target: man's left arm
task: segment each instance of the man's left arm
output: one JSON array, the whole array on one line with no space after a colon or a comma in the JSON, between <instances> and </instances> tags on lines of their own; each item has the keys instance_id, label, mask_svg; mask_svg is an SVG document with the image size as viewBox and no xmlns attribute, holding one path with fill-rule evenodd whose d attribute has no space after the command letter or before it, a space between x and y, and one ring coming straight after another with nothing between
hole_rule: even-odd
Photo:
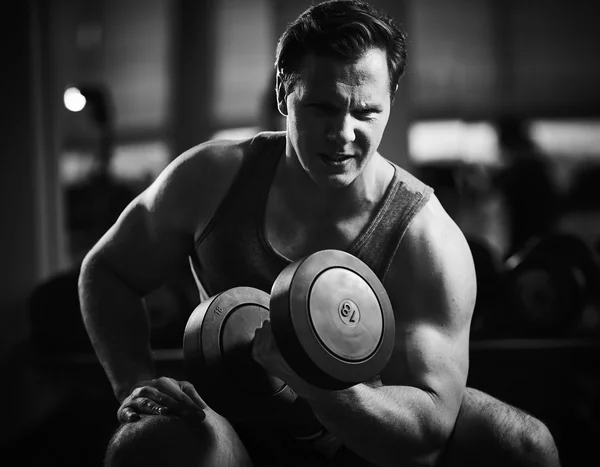
<instances>
[{"instance_id":1,"label":"man's left arm","mask_svg":"<svg viewBox=\"0 0 600 467\"><path fill-rule=\"evenodd\" d=\"M476 293L475 273L471 253L462 232L444 211L436 198L432 199L414 220L404 237L384 284L394 308L396 329L395 347L391 359L378 379L342 390L328 391L312 387L302 380L285 363L262 362L265 367L283 380L308 401L318 419L349 448L362 457L378 465L433 465L442 451L451 432L459 409L467 379L469 331Z\"/></svg>"}]
</instances>

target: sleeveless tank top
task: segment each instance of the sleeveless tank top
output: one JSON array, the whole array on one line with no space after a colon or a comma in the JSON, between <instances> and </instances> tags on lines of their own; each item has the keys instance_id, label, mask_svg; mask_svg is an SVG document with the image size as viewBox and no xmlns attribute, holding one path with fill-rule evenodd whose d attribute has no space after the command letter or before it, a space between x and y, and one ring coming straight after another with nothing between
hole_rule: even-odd
<instances>
[{"instance_id":1,"label":"sleeveless tank top","mask_svg":"<svg viewBox=\"0 0 600 467\"><path fill-rule=\"evenodd\" d=\"M270 293L273 282L290 261L276 252L267 240L265 232L265 213L268 195L278 163L285 153L286 139L284 132L261 132L250 141L250 150L245 154L239 170L228 192L204 229L194 234L194 254L189 257L202 300L237 286L254 287ZM361 259L383 282L404 234L413 218L427 202L433 190L403 169L392 163L395 173L372 219L346 251ZM343 447L336 437L321 428L316 438L311 437L309 449L325 453L328 458ZM308 427L320 426L308 404L299 398L295 404L300 427L304 421L309 420Z\"/></svg>"},{"instance_id":2,"label":"sleeveless tank top","mask_svg":"<svg viewBox=\"0 0 600 467\"><path fill-rule=\"evenodd\" d=\"M286 140L285 132L262 132L254 137L230 189L204 229L194 234L194 253L190 258L197 281L208 297L237 286L255 287L269 293L272 285L278 275L290 262L275 251L267 240L265 233L265 214L267 199L277 166L285 151ZM346 251L362 260L383 282L404 234L413 218L427 202L433 190L405 170L390 162L394 166L395 173L372 219Z\"/></svg>"}]
</instances>

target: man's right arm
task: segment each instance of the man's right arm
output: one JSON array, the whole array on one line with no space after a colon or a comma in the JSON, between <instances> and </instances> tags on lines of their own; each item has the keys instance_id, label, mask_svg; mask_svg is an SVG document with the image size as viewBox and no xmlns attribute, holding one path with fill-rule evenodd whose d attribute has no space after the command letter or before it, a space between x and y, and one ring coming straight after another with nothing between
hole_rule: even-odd
<instances>
[{"instance_id":1,"label":"man's right arm","mask_svg":"<svg viewBox=\"0 0 600 467\"><path fill-rule=\"evenodd\" d=\"M220 146L208 143L178 157L158 177L153 184L136 198L84 258L79 279L79 294L83 320L97 355L109 379L116 397L121 403L140 382L150 380L156 377L150 346L150 325L141 298L162 284L187 258L193 245L193 236L197 227L208 220L220 202L234 175L238 159L235 148Z\"/></svg>"},{"instance_id":2,"label":"man's right arm","mask_svg":"<svg viewBox=\"0 0 600 467\"><path fill-rule=\"evenodd\" d=\"M83 320L97 355L108 376L116 397L120 402L126 397L137 382L154 378L155 371L150 348L150 323L141 298L162 283L163 276L172 267L171 263L185 255L182 241L165 241L159 244L159 238L150 231L151 214L142 197L134 201L123 213L115 225L106 233L85 258L82 264L79 282L79 292ZM161 251L171 254L168 262L163 261Z\"/></svg>"}]
</instances>

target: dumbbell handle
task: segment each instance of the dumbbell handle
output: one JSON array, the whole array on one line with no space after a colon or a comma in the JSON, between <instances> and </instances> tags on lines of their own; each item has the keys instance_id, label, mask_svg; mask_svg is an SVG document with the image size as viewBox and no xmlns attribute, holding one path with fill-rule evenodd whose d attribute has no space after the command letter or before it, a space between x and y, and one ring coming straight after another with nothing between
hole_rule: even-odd
<instances>
[{"instance_id":1,"label":"dumbbell handle","mask_svg":"<svg viewBox=\"0 0 600 467\"><path fill-rule=\"evenodd\" d=\"M265 292L247 287L238 287L210 297L197 306L189 318L185 329L183 343L184 357L190 380L197 388L201 395L212 408L234 422L255 422L266 421L275 423L294 437L312 436L323 429L306 402L302 399L284 382L266 372L251 356L252 341L255 331L269 315L268 305L269 297Z\"/></svg>"}]
</instances>

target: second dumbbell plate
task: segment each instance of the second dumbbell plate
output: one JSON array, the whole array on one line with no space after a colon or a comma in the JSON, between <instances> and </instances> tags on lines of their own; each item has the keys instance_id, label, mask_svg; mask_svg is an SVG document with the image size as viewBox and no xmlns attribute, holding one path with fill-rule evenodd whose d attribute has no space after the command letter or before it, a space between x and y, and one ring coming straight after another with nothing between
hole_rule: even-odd
<instances>
[{"instance_id":1,"label":"second dumbbell plate","mask_svg":"<svg viewBox=\"0 0 600 467\"><path fill-rule=\"evenodd\" d=\"M277 416L278 408L292 403L297 397L283 381L267 373L251 357L252 341L256 330L269 315L269 295L265 292L249 287L237 287L216 295L201 303L190 316L185 330L183 343L184 355L192 380L208 403L221 413L236 421L255 420Z\"/></svg>"},{"instance_id":2,"label":"second dumbbell plate","mask_svg":"<svg viewBox=\"0 0 600 467\"><path fill-rule=\"evenodd\" d=\"M323 250L291 264L283 270L273 285L270 303L271 320L274 337L283 356L298 374L313 385L328 389L341 389L370 379L379 374L387 362L393 349L395 333L392 307L386 292L376 275L360 260L354 256L338 250Z\"/></svg>"}]
</instances>

